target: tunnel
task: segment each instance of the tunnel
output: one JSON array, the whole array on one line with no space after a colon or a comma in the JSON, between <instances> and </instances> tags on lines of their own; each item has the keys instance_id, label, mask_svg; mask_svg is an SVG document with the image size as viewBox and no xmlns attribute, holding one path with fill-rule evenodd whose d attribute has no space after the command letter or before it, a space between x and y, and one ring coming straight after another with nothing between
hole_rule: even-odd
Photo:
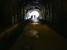
<instances>
[{"instance_id":1,"label":"tunnel","mask_svg":"<svg viewBox=\"0 0 67 50\"><path fill-rule=\"evenodd\" d=\"M0 50L67 50L67 1L65 0L0 0Z\"/></svg>"}]
</instances>

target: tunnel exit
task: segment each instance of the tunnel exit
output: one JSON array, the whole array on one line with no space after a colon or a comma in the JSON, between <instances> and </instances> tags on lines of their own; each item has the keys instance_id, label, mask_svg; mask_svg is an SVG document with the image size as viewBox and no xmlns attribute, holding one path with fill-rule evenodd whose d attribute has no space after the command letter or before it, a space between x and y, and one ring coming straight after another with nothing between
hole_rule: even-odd
<instances>
[{"instance_id":1,"label":"tunnel exit","mask_svg":"<svg viewBox=\"0 0 67 50\"><path fill-rule=\"evenodd\" d=\"M30 10L26 13L25 20L29 20L33 22L31 23L39 23L39 19L42 18L42 17L39 10L37 9L33 9L35 10Z\"/></svg>"}]
</instances>

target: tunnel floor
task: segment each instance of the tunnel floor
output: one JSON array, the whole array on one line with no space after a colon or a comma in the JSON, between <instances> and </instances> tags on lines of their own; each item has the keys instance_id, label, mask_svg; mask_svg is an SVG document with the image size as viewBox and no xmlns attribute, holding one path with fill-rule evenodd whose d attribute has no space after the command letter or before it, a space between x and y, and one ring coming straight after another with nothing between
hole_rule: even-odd
<instances>
[{"instance_id":1,"label":"tunnel floor","mask_svg":"<svg viewBox=\"0 0 67 50\"><path fill-rule=\"evenodd\" d=\"M63 39L65 38L61 36L48 26L45 24L34 24L28 23L24 28L23 32L22 33L19 37L17 41L16 42L12 48L11 46L11 50L66 50L67 48L67 44L66 46L67 42L66 44L67 40L65 39Z\"/></svg>"}]
</instances>

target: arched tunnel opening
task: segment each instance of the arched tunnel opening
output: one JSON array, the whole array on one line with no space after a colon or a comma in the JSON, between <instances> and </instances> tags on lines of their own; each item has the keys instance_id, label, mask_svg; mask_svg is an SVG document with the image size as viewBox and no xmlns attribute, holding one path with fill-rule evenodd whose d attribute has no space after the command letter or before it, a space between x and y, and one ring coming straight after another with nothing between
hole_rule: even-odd
<instances>
[{"instance_id":1,"label":"arched tunnel opening","mask_svg":"<svg viewBox=\"0 0 67 50\"><path fill-rule=\"evenodd\" d=\"M29 10L26 14L24 18L24 20L30 20L30 23L39 23L41 18L42 21L42 17L43 18L39 9L31 9L33 10Z\"/></svg>"},{"instance_id":2,"label":"arched tunnel opening","mask_svg":"<svg viewBox=\"0 0 67 50\"><path fill-rule=\"evenodd\" d=\"M1 0L0 3L0 50L67 50L67 14L66 16L67 12L67 1L65 0Z\"/></svg>"}]
</instances>

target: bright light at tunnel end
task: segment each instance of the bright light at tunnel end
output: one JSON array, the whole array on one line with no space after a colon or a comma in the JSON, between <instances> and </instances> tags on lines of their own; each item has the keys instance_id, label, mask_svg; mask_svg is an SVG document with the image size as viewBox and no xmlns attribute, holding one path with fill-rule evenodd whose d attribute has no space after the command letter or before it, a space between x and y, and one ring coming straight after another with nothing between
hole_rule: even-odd
<instances>
[{"instance_id":1,"label":"bright light at tunnel end","mask_svg":"<svg viewBox=\"0 0 67 50\"><path fill-rule=\"evenodd\" d=\"M30 16L35 15L37 17L35 18L39 17L39 12L37 11L31 11L33 12L29 13Z\"/></svg>"},{"instance_id":2,"label":"bright light at tunnel end","mask_svg":"<svg viewBox=\"0 0 67 50\"><path fill-rule=\"evenodd\" d=\"M36 10L31 10L33 11L30 10L27 14L25 18L27 21L27 19L31 19L33 21L32 24L38 24L39 21L38 18L40 15L40 13Z\"/></svg>"}]
</instances>

